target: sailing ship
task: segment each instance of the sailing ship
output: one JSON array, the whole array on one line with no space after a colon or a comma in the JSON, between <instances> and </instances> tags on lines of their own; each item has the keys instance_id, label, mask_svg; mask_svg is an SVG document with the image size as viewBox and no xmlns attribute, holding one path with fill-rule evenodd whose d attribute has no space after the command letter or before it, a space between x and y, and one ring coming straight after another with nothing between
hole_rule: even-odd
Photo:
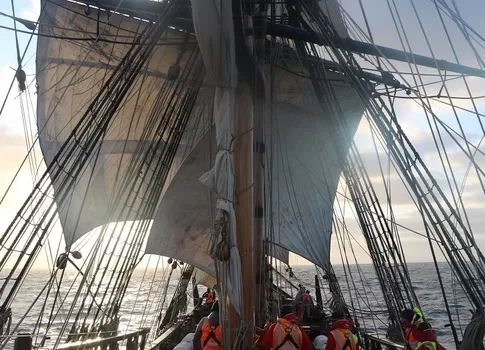
<instances>
[{"instance_id":1,"label":"sailing ship","mask_svg":"<svg viewBox=\"0 0 485 350\"><path fill-rule=\"evenodd\" d=\"M326 0L209 0L173 1L125 0L41 0L39 20L34 22L18 17L12 9L18 64L15 72L21 105L30 103L21 97L36 94L36 134L45 164L45 171L32 162L34 187L1 235L0 348L30 349L34 347L69 350L125 346L129 349L173 349L209 310L197 306L187 313L190 295L199 300L197 285L214 286L220 301L224 348L252 348L256 337L254 329L275 320L277 308L294 297L298 278L289 264L289 254L296 254L315 265L314 288L319 303L306 327L312 335L332 311L345 309L357 322L372 318L375 312L369 304L358 305L361 273L349 266L357 241L349 232L344 201L353 213L381 289L379 304L384 309L386 330L378 335L369 325L358 329L365 349L402 348L404 340L399 311L420 305L401 240L406 229L423 236L436 263L439 251L448 263L455 288L460 289L474 313L466 331L464 321L470 318L442 282L443 265L434 264L454 345L463 349L478 349L482 339L485 274L485 258L475 237L464 192L467 178L473 174L483 196L482 143L484 132L478 95L472 85L485 77L481 52L485 39L465 18L455 1L434 0L418 8L414 1L381 1L388 11L382 18L392 19L401 45L383 46L374 39L369 5ZM439 167L423 156L402 123L399 101L412 101L435 143ZM398 225L390 181L394 177L402 182L421 227L416 230ZM51 269L43 283L32 288L35 295L26 307L18 306L36 264L45 252ZM381 171L373 175L353 137L362 121L367 121L367 143L377 145L375 162ZM28 33L37 39L35 80L29 83L18 35ZM431 17L441 20L440 36L449 43L446 60L433 50L426 27ZM137 268L150 265L143 256L155 257L155 271L144 273L132 309L126 308ZM330 259L332 236L342 259L346 279L338 278ZM410 37L420 36L427 45L428 56L413 50ZM451 144L465 166L464 174L459 174L446 146ZM139 322L131 322L139 296L144 307ZM35 160L34 140L30 140L26 162ZM459 82L463 95L453 95L449 83ZM354 21L356 7L361 13L365 30ZM472 55L464 63L455 45ZM400 17L412 10L413 22ZM441 104L446 118L441 118L436 104ZM376 181L384 185L382 194L376 188ZM472 128L477 139L468 139ZM60 226L64 237L55 237Z\"/></svg>"}]
</instances>

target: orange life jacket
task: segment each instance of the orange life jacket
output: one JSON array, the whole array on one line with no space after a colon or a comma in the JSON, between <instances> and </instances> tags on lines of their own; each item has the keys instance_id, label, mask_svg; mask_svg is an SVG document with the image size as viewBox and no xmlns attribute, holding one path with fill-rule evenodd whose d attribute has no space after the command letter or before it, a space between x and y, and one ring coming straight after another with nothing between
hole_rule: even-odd
<instances>
[{"instance_id":1,"label":"orange life jacket","mask_svg":"<svg viewBox=\"0 0 485 350\"><path fill-rule=\"evenodd\" d=\"M273 330L273 343L272 350L296 350L301 349L302 343L302 332L298 326L287 320L283 318L279 318Z\"/></svg>"},{"instance_id":2,"label":"orange life jacket","mask_svg":"<svg viewBox=\"0 0 485 350\"><path fill-rule=\"evenodd\" d=\"M335 344L336 344L335 350L357 350L357 344L355 340L354 336L350 330L348 329L336 329L330 332L333 336L335 340Z\"/></svg>"},{"instance_id":3,"label":"orange life jacket","mask_svg":"<svg viewBox=\"0 0 485 350\"><path fill-rule=\"evenodd\" d=\"M416 349L417 346L419 342L415 339L414 334L413 336L412 328L407 328L405 329L406 341L408 342L409 346L412 350Z\"/></svg>"},{"instance_id":4,"label":"orange life jacket","mask_svg":"<svg viewBox=\"0 0 485 350\"><path fill-rule=\"evenodd\" d=\"M417 348L419 341L415 338L413 330L419 327L421 323L420 321L416 322L412 327L405 329L405 334L406 340L408 343L411 349L414 350Z\"/></svg>"},{"instance_id":5,"label":"orange life jacket","mask_svg":"<svg viewBox=\"0 0 485 350\"><path fill-rule=\"evenodd\" d=\"M218 350L222 349L221 341L222 337L221 326L215 326L211 325L210 320L206 318L201 328L201 350L207 350L211 349L214 350Z\"/></svg>"},{"instance_id":6,"label":"orange life jacket","mask_svg":"<svg viewBox=\"0 0 485 350\"><path fill-rule=\"evenodd\" d=\"M206 298L206 304L210 304L214 303L214 292L210 292L210 294L209 292Z\"/></svg>"}]
</instances>

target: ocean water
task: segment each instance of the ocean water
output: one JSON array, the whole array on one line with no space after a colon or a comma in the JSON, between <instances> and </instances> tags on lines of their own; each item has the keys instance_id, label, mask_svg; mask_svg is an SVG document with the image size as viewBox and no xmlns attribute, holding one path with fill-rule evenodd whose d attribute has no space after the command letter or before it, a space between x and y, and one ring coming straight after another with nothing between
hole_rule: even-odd
<instances>
[{"instance_id":1,"label":"ocean water","mask_svg":"<svg viewBox=\"0 0 485 350\"><path fill-rule=\"evenodd\" d=\"M59 333L72 312L79 309L80 301L86 292L80 295L76 305L75 288L69 288L79 283L80 277L67 271L60 289L58 301L54 309L51 297L46 303L46 292L50 275L48 270L33 269L17 295L12 307L13 317L12 327L16 333L25 332L31 333L40 320L43 324L38 331L39 335L45 334L52 336L51 343L55 340L54 335ZM120 309L120 331L132 331L140 327L149 327L153 326L162 302L163 291L166 286L166 271L144 270L136 270L133 276ZM348 287L347 282L351 276L345 277L343 266L333 266L345 297L352 296L354 307L360 310L357 316L361 327L370 331L384 331L387 324L386 311L379 284L371 265L352 266L352 288ZM449 349L454 349L454 344L451 329L445 325L449 323L436 271L432 263L417 263L408 265L414 288L426 317L435 329L442 344ZM440 270L454 316L454 323L461 339L460 329L464 329L471 316L469 304L457 281L453 279L447 264L440 264ZM291 281L296 284L302 283L314 294L315 268L310 266L294 266L293 270L297 279ZM176 269L167 288L167 299L161 310L165 310L177 284L180 269ZM53 308L57 317L52 325L47 328L48 316ZM97 294L96 300L101 300L103 288L109 288L108 282L103 282ZM323 299L329 298L329 291L323 286ZM188 297L189 309L194 306L190 294ZM276 280L282 288L286 288L285 282ZM38 318L43 309L47 311L42 318ZM205 287L199 286L199 292L203 292Z\"/></svg>"},{"instance_id":2,"label":"ocean water","mask_svg":"<svg viewBox=\"0 0 485 350\"><path fill-rule=\"evenodd\" d=\"M358 314L360 326L370 332L377 330L385 334L387 324L387 311L381 291L379 282L372 265L351 266L352 279L347 271L346 279L343 266L336 265L334 269L339 281L340 286L347 302L353 295L354 307L365 311ZM440 343L448 349L455 349L452 332L449 326L450 322L446 311L443 294L442 294L437 272L433 263L409 263L408 267L414 290L416 294L425 317L435 330L438 336ZM458 333L458 338L461 339L466 326L471 318L471 305L457 280L453 276L449 267L446 263L439 263L438 266L447 298L451 311L453 322ZM309 281L314 278L315 270L299 267L292 270L301 277L302 281ZM352 287L348 287L347 280L353 280Z\"/></svg>"}]
</instances>

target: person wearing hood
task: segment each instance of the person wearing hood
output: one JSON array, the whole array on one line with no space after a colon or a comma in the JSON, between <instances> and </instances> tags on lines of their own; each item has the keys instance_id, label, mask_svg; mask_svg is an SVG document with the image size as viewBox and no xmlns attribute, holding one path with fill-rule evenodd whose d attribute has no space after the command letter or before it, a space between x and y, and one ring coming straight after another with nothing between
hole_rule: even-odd
<instances>
[{"instance_id":1,"label":"person wearing hood","mask_svg":"<svg viewBox=\"0 0 485 350\"><path fill-rule=\"evenodd\" d=\"M407 349L416 350L447 350L438 343L436 334L428 323L424 321L422 313L419 308L415 307L413 310L409 309L406 309L401 312L401 322L404 329L405 340Z\"/></svg>"},{"instance_id":2,"label":"person wearing hood","mask_svg":"<svg viewBox=\"0 0 485 350\"><path fill-rule=\"evenodd\" d=\"M296 305L300 302L302 298L305 293L305 289L300 283L299 285L299 289L295 297L294 301L294 305Z\"/></svg>"},{"instance_id":3,"label":"person wearing hood","mask_svg":"<svg viewBox=\"0 0 485 350\"><path fill-rule=\"evenodd\" d=\"M324 350L328 341L328 337L322 334L317 336L316 336L313 343L315 349L318 350Z\"/></svg>"},{"instance_id":4,"label":"person wearing hood","mask_svg":"<svg viewBox=\"0 0 485 350\"><path fill-rule=\"evenodd\" d=\"M222 332L221 327L219 321L219 312L218 301L215 301L212 306L210 315L201 319L196 329L193 340L193 350L222 350Z\"/></svg>"},{"instance_id":5,"label":"person wearing hood","mask_svg":"<svg viewBox=\"0 0 485 350\"><path fill-rule=\"evenodd\" d=\"M277 322L270 325L264 334L259 347L264 350L312 350L313 346L309 337L302 328L298 326L298 317L292 311L292 306L283 306L280 311L281 318L278 318Z\"/></svg>"},{"instance_id":6,"label":"person wearing hood","mask_svg":"<svg viewBox=\"0 0 485 350\"><path fill-rule=\"evenodd\" d=\"M342 314L342 318L334 322L329 330L327 342L325 346L325 350L340 350L345 349L352 350L356 350L359 348L358 343L358 338L354 333L353 335L352 329L354 326L352 319L350 317L344 318Z\"/></svg>"}]
</instances>

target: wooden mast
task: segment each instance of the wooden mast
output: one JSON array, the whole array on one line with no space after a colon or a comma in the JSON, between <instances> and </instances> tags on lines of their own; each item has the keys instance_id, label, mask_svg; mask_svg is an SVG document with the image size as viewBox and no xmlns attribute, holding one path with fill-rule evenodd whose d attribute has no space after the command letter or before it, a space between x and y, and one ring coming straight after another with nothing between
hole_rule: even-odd
<instances>
[{"instance_id":1,"label":"wooden mast","mask_svg":"<svg viewBox=\"0 0 485 350\"><path fill-rule=\"evenodd\" d=\"M261 158L255 157L254 120L256 88L257 82L253 86L247 74L242 73L239 77L239 83L236 91L233 130L234 139L233 144L233 158L235 173L235 194L236 228L237 242L241 259L242 283L242 309L240 321L249 327L242 340L242 344L238 349L248 350L253 348L254 336L253 332L260 305L260 290L257 285L256 277L260 275L262 254L262 218L261 214L263 198ZM239 39L244 40L248 56L254 56L254 38L250 36L242 36L243 32L239 32ZM230 319L231 331L239 327L238 316L233 308L230 308ZM241 15L242 25L240 29L253 27L253 19L251 15ZM231 332L231 344L235 344L234 332ZM259 167L255 167L255 161L259 163ZM257 136L263 136L260 131ZM254 220L257 214L259 219ZM239 0L233 0L234 4Z\"/></svg>"},{"instance_id":2,"label":"wooden mast","mask_svg":"<svg viewBox=\"0 0 485 350\"><path fill-rule=\"evenodd\" d=\"M251 326L254 326L254 294L255 276L253 266L254 230L254 180L253 165L254 161L253 146L253 100L252 93L248 84L241 79L236 92L234 121L233 125L234 141L233 155L235 172L236 204L236 222L237 242L241 258L242 280L242 313L241 318L243 322ZM242 349L251 349L253 336L251 332L247 332L244 338ZM231 328L237 325L237 314L233 311L231 316Z\"/></svg>"},{"instance_id":3,"label":"wooden mast","mask_svg":"<svg viewBox=\"0 0 485 350\"><path fill-rule=\"evenodd\" d=\"M264 151L265 151L263 123L264 111L264 101L258 97L265 93L255 90L255 106L253 127L254 133L254 198L255 202L254 237L254 254L253 254L255 274L255 325L259 327L263 327L266 316L266 304L265 304L267 293L266 286L267 280L266 276L267 272L267 267L265 255L265 249L263 244L264 214Z\"/></svg>"}]
</instances>

